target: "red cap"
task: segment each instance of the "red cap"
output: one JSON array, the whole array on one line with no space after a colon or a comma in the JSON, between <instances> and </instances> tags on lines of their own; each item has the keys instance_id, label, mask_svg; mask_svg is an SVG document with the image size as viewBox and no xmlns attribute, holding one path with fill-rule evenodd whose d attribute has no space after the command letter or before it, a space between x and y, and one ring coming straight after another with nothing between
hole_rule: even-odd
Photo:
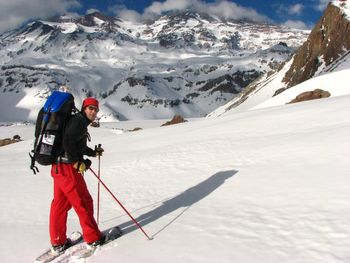
<instances>
[{"instance_id":1,"label":"red cap","mask_svg":"<svg viewBox=\"0 0 350 263\"><path fill-rule=\"evenodd\" d=\"M88 106L94 106L98 109L99 108L99 104L98 100L92 97L88 97L90 98L86 98L83 102L82 107L82 109L84 109Z\"/></svg>"}]
</instances>

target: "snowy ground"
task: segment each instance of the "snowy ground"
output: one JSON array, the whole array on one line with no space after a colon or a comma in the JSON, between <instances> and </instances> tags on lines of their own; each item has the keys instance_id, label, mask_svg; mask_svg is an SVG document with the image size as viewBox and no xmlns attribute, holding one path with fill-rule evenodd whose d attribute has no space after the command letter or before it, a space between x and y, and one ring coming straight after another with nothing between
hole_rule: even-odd
<instances>
[{"instance_id":1,"label":"snowy ground","mask_svg":"<svg viewBox=\"0 0 350 263\"><path fill-rule=\"evenodd\" d=\"M350 122L349 115L350 95L325 99L228 114L219 118L202 119L182 124L159 128L159 123L145 124L146 129L136 132L122 132L109 123L98 129L90 128L93 145L101 142L106 151L101 163L102 178L120 200L154 239L149 242L138 229L130 226L130 221L123 211L110 197L106 191L102 192L101 229L120 224L128 232L116 242L115 247L97 252L88 262L168 263L183 262L209 263L242 262L246 263L269 262L327 263L350 262L350 208L349 204L350 196ZM48 229L48 216L52 193L52 181L47 167L40 167L40 174L35 176L30 172L28 153L32 144L33 126L18 125L9 127L0 127L0 138L11 137L18 133L25 141L0 148L0 183L2 187L0 194L2 212L0 216L0 262L33 262L37 255L49 246ZM84 176L96 201L97 182L90 172ZM77 218L72 211L69 218L69 231L80 230ZM97 163L96 159L92 166L96 171Z\"/></svg>"}]
</instances>

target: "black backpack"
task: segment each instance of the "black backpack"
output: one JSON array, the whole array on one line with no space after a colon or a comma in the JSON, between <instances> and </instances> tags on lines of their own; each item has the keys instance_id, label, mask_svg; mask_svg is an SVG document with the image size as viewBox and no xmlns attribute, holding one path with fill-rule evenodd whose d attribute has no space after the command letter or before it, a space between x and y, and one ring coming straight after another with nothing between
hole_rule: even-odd
<instances>
[{"instance_id":1,"label":"black backpack","mask_svg":"<svg viewBox=\"0 0 350 263\"><path fill-rule=\"evenodd\" d=\"M39 112L36 122L34 147L31 154L29 153L31 159L31 163L30 167L35 174L39 171L35 164L37 162L42 165L50 165L56 162L58 157L63 153L62 140L64 131L67 123L76 109L74 103L74 98L72 94L66 92L54 91L48 98L42 109Z\"/></svg>"}]
</instances>

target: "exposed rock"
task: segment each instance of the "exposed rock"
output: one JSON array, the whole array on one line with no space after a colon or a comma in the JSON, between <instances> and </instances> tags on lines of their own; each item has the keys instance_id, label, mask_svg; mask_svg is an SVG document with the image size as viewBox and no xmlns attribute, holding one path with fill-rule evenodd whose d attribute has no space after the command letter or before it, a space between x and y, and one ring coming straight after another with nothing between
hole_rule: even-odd
<instances>
[{"instance_id":1,"label":"exposed rock","mask_svg":"<svg viewBox=\"0 0 350 263\"><path fill-rule=\"evenodd\" d=\"M286 74L283 80L287 85L287 87L291 87L312 78L324 61L325 66L329 65L343 54L346 50L350 50L350 21L343 15L342 10L330 3L320 20L310 34L308 39L297 52L292 65Z\"/></svg>"},{"instance_id":2,"label":"exposed rock","mask_svg":"<svg viewBox=\"0 0 350 263\"><path fill-rule=\"evenodd\" d=\"M131 86L129 87L133 87L137 85L146 86L146 84L145 79L137 78L129 77L131 78L127 78L126 81L128 81L129 85Z\"/></svg>"},{"instance_id":3,"label":"exposed rock","mask_svg":"<svg viewBox=\"0 0 350 263\"><path fill-rule=\"evenodd\" d=\"M180 115L175 115L172 119L172 120L165 123L160 126L166 126L180 123L187 122L187 120L186 120Z\"/></svg>"},{"instance_id":4,"label":"exposed rock","mask_svg":"<svg viewBox=\"0 0 350 263\"><path fill-rule=\"evenodd\" d=\"M17 141L21 141L21 137L18 135L14 135L13 138L13 140L19 142Z\"/></svg>"},{"instance_id":5,"label":"exposed rock","mask_svg":"<svg viewBox=\"0 0 350 263\"><path fill-rule=\"evenodd\" d=\"M317 99L330 97L331 94L327 91L325 91L321 89L316 89L313 91L307 91L300 94L294 99L288 103L287 104L291 103L295 103L304 101Z\"/></svg>"},{"instance_id":6,"label":"exposed rock","mask_svg":"<svg viewBox=\"0 0 350 263\"><path fill-rule=\"evenodd\" d=\"M223 92L236 94L240 92L241 91L241 87L245 87L254 80L262 74L261 72L258 72L254 70L250 70L244 72L238 71L231 75L227 74L224 75L217 78L208 80L206 84L197 90L200 91L207 91L213 88L212 92L219 91Z\"/></svg>"},{"instance_id":7,"label":"exposed rock","mask_svg":"<svg viewBox=\"0 0 350 263\"><path fill-rule=\"evenodd\" d=\"M170 33L168 34L161 34L158 38L160 46L167 48L173 47L176 46L176 43L179 39L178 35L174 33Z\"/></svg>"},{"instance_id":8,"label":"exposed rock","mask_svg":"<svg viewBox=\"0 0 350 263\"><path fill-rule=\"evenodd\" d=\"M8 138L2 139L0 139L0 146L3 146L14 143L21 141L22 141L19 135L14 135L12 139Z\"/></svg>"},{"instance_id":9,"label":"exposed rock","mask_svg":"<svg viewBox=\"0 0 350 263\"><path fill-rule=\"evenodd\" d=\"M137 127L131 130L129 131L132 132L142 130L142 129L143 128Z\"/></svg>"},{"instance_id":10,"label":"exposed rock","mask_svg":"<svg viewBox=\"0 0 350 263\"><path fill-rule=\"evenodd\" d=\"M281 89L277 89L274 94L273 97L278 95L286 90L288 88L279 88Z\"/></svg>"},{"instance_id":11,"label":"exposed rock","mask_svg":"<svg viewBox=\"0 0 350 263\"><path fill-rule=\"evenodd\" d=\"M115 19L111 17L109 17L99 12L94 12L92 13L91 13L79 18L76 22L80 23L81 25L88 26L94 26L96 25L95 18L97 18L107 23L115 25Z\"/></svg>"}]
</instances>

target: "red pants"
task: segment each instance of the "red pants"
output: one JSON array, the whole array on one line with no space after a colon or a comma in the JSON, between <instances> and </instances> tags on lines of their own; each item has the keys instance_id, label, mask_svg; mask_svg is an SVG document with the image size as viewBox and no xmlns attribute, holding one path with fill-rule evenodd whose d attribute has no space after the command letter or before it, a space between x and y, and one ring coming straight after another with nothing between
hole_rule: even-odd
<instances>
[{"instance_id":1,"label":"red pants","mask_svg":"<svg viewBox=\"0 0 350 263\"><path fill-rule=\"evenodd\" d=\"M80 224L82 228L83 236L84 239L88 244L101 238L101 233L93 216L93 200L88 190L83 176L74 168L72 164L58 163L60 164L52 164L51 172L54 182L54 197L51 204L50 217L50 232L51 244L56 245L60 245L65 243L67 238L66 235L66 230L68 211L73 207L79 218Z\"/></svg>"}]
</instances>

